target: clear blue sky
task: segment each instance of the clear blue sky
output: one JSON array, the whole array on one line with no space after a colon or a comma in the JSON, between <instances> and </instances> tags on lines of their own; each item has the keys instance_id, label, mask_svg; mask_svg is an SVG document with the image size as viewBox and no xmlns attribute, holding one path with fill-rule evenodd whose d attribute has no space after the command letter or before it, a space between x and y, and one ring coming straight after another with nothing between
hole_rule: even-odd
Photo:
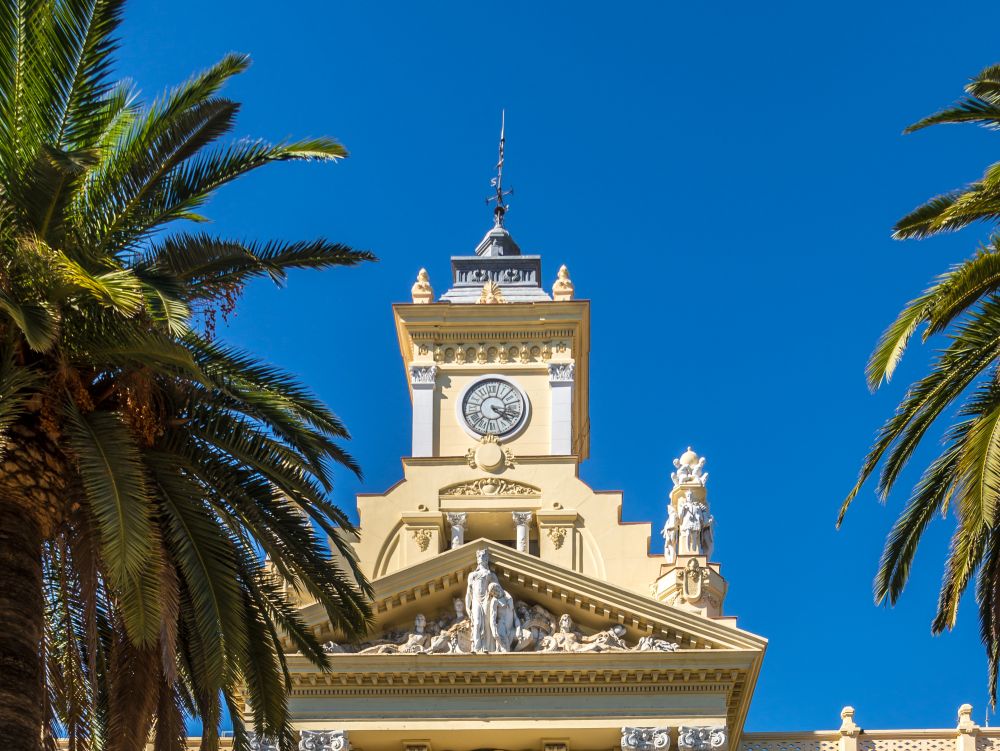
<instances>
[{"instance_id":1,"label":"clear blue sky","mask_svg":"<svg viewBox=\"0 0 1000 751\"><path fill-rule=\"evenodd\" d=\"M864 387L863 364L880 330L933 276L971 252L987 232L981 226L947 238L898 244L888 237L893 221L928 196L972 180L998 152L1000 135L951 126L903 138L901 128L956 98L965 79L999 59L1000 5L994 2L690 3L376 3L136 0L129 7L121 68L151 95L233 50L251 53L254 67L227 92L245 104L238 133L273 138L328 134L346 143L353 157L338 166L278 165L226 190L208 210L218 232L261 239L327 237L374 250L382 261L362 269L295 275L285 291L255 286L223 336L299 374L345 419L355 436L349 447L365 467L364 483L342 472L335 500L353 512L356 491L381 491L401 477L399 457L408 452L409 404L389 304L407 299L416 270L425 265L439 293L447 287L449 255L470 253L490 224L487 196L501 108L507 108L508 180L516 189L507 224L525 252L541 252L549 283L561 262L568 264L579 296L592 300L592 456L580 473L595 488L625 491L624 519L663 523L671 460L689 444L709 458L711 504L718 522L717 556L730 583L727 611L771 641L747 726L751 730L837 728L841 706L853 703L863 727L954 727L958 704L970 701L983 721L985 668L973 600L968 597L955 632L933 639L928 632L952 519L932 524L901 605L891 610L874 607L870 586L883 541L906 493L880 507L870 489L861 495L841 532L834 530L835 513L875 429L893 408L907 378L921 372L926 353L914 352L893 387L873 398Z\"/></svg>"}]
</instances>

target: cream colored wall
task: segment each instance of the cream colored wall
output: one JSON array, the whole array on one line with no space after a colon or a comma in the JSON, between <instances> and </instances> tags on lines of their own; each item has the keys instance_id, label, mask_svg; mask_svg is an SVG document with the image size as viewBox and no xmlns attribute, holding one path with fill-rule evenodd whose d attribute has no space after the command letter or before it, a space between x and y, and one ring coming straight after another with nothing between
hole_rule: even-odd
<instances>
[{"instance_id":1,"label":"cream colored wall","mask_svg":"<svg viewBox=\"0 0 1000 751\"><path fill-rule=\"evenodd\" d=\"M438 385L435 395L435 408L437 419L435 442L436 454L440 456L463 456L468 448L476 443L463 428L456 417L456 405L463 391L469 384L487 374L498 374L508 377L524 390L530 402L530 413L529 422L523 431L504 444L516 453L527 455L541 455L550 453L550 390L547 367L529 367L505 366L497 364L478 368L441 368L437 378Z\"/></svg>"},{"instance_id":2,"label":"cream colored wall","mask_svg":"<svg viewBox=\"0 0 1000 751\"><path fill-rule=\"evenodd\" d=\"M450 536L444 515L449 511L467 511L472 526L489 527L496 532L491 539L514 539L514 527L510 515L515 510L535 511L532 537L538 541L539 555L546 560L647 596L659 572L662 556L647 554L652 529L650 523L620 524L621 493L596 493L576 476L577 465L572 458L524 457L517 459L517 466L494 475L472 467L463 459L433 458L404 460L404 480L382 495L359 496L360 539L355 546L362 569L369 578L377 578L432 557L448 547ZM491 476L539 488L538 497L464 496L455 498L443 497L438 492L446 486ZM550 527L567 529L558 549L548 531ZM420 549L417 532L428 528L430 541L425 550Z\"/></svg>"}]
</instances>

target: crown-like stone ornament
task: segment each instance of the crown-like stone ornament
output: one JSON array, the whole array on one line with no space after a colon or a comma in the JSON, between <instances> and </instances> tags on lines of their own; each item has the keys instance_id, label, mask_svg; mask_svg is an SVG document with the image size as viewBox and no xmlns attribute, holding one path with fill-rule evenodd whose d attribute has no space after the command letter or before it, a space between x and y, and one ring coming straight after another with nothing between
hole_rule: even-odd
<instances>
[{"instance_id":1,"label":"crown-like stone ornament","mask_svg":"<svg viewBox=\"0 0 1000 751\"><path fill-rule=\"evenodd\" d=\"M503 304L507 302L502 292L500 285L491 281L484 284L477 304Z\"/></svg>"},{"instance_id":2,"label":"crown-like stone ornament","mask_svg":"<svg viewBox=\"0 0 1000 751\"><path fill-rule=\"evenodd\" d=\"M670 747L669 729L664 727L640 727L626 726L621 728L621 751L650 751L666 749Z\"/></svg>"},{"instance_id":3,"label":"crown-like stone ornament","mask_svg":"<svg viewBox=\"0 0 1000 751\"><path fill-rule=\"evenodd\" d=\"M302 730L298 747L299 751L350 751L350 745L346 731L339 730L319 731Z\"/></svg>"},{"instance_id":4,"label":"crown-like stone ornament","mask_svg":"<svg viewBox=\"0 0 1000 751\"><path fill-rule=\"evenodd\" d=\"M560 268L557 274L557 278L553 285L552 292L553 301L569 301L573 299L574 295L574 286L570 278L567 267L564 263Z\"/></svg>"},{"instance_id":5,"label":"crown-like stone ornament","mask_svg":"<svg viewBox=\"0 0 1000 751\"><path fill-rule=\"evenodd\" d=\"M700 457L689 447L679 458L672 460L676 471L670 474L675 488L680 485L693 485L704 487L708 479L708 473L703 471L706 461L705 457Z\"/></svg>"},{"instance_id":6,"label":"crown-like stone ornament","mask_svg":"<svg viewBox=\"0 0 1000 751\"><path fill-rule=\"evenodd\" d=\"M728 735L726 726L707 727L703 726L681 726L678 731L678 747L680 751L726 751L728 747Z\"/></svg>"},{"instance_id":7,"label":"crown-like stone ornament","mask_svg":"<svg viewBox=\"0 0 1000 751\"><path fill-rule=\"evenodd\" d=\"M419 271L415 282L411 289L412 302L416 304L426 304L433 301L433 292L426 269L422 268Z\"/></svg>"}]
</instances>

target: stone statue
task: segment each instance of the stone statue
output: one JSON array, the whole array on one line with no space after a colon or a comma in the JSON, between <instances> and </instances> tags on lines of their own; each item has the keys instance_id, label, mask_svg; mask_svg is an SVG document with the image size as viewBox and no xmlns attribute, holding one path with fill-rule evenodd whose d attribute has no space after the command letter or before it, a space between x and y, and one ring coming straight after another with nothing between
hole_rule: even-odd
<instances>
[{"instance_id":1,"label":"stone statue","mask_svg":"<svg viewBox=\"0 0 1000 751\"><path fill-rule=\"evenodd\" d=\"M667 517L665 525L662 531L665 543L664 548L664 558L666 564L672 564L676 561L678 538L678 522L676 510L671 500L667 507Z\"/></svg>"},{"instance_id":2,"label":"stone statue","mask_svg":"<svg viewBox=\"0 0 1000 751\"><path fill-rule=\"evenodd\" d=\"M422 614L416 614L413 631L405 635L402 640L381 642L360 650L361 654L419 653L426 651L431 642L431 636L426 629L426 617Z\"/></svg>"},{"instance_id":3,"label":"stone statue","mask_svg":"<svg viewBox=\"0 0 1000 751\"><path fill-rule=\"evenodd\" d=\"M680 554L710 555L713 542L712 527L714 520L705 503L693 499L692 491L685 491L684 498L680 500L678 513L680 521Z\"/></svg>"},{"instance_id":4,"label":"stone statue","mask_svg":"<svg viewBox=\"0 0 1000 751\"><path fill-rule=\"evenodd\" d=\"M476 554L478 567L469 573L465 601L465 609L469 618L471 630L471 650L477 653L490 652L494 651L495 646L489 625L488 598L489 585L495 583L499 585L498 577L489 569L489 550L481 547Z\"/></svg>"},{"instance_id":5,"label":"stone statue","mask_svg":"<svg viewBox=\"0 0 1000 751\"><path fill-rule=\"evenodd\" d=\"M518 601L515 607L521 623L521 628L516 645L516 651L535 651L540 647L544 639L552 634L556 627L555 617L548 611L538 604L530 606L522 601Z\"/></svg>"},{"instance_id":6,"label":"stone statue","mask_svg":"<svg viewBox=\"0 0 1000 751\"><path fill-rule=\"evenodd\" d=\"M698 457L689 446L687 450L681 457L672 460L676 471L670 474L675 488L679 485L699 485L703 487L707 484L708 474L703 469L706 461L705 457Z\"/></svg>"},{"instance_id":7,"label":"stone statue","mask_svg":"<svg viewBox=\"0 0 1000 751\"><path fill-rule=\"evenodd\" d=\"M633 651L652 651L673 652L678 650L679 646L677 643L667 641L663 639L651 636L642 636Z\"/></svg>"},{"instance_id":8,"label":"stone statue","mask_svg":"<svg viewBox=\"0 0 1000 751\"><path fill-rule=\"evenodd\" d=\"M567 613L560 616L558 623L558 631L543 640L540 651L551 652L565 652L577 651L581 638L571 618Z\"/></svg>"},{"instance_id":9,"label":"stone statue","mask_svg":"<svg viewBox=\"0 0 1000 751\"><path fill-rule=\"evenodd\" d=\"M513 598L495 581L488 586L488 595L489 599L488 610L490 630L496 652L510 652L521 628L521 624L516 612Z\"/></svg>"},{"instance_id":10,"label":"stone statue","mask_svg":"<svg viewBox=\"0 0 1000 751\"><path fill-rule=\"evenodd\" d=\"M628 647L623 638L627 632L622 624L615 624L610 628L582 638L580 645L572 651L578 652L592 652L625 651Z\"/></svg>"}]
</instances>

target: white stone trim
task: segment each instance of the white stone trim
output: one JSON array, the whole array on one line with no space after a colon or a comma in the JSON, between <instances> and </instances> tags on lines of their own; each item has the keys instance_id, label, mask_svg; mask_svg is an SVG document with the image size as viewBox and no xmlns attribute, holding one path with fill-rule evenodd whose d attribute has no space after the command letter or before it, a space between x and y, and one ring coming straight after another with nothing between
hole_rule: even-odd
<instances>
[{"instance_id":1,"label":"white stone trim","mask_svg":"<svg viewBox=\"0 0 1000 751\"><path fill-rule=\"evenodd\" d=\"M348 737L347 731L341 730L301 730L298 747L299 751L350 751L351 746Z\"/></svg>"},{"instance_id":2,"label":"white stone trim","mask_svg":"<svg viewBox=\"0 0 1000 751\"><path fill-rule=\"evenodd\" d=\"M569 455L573 453L572 441L573 425L573 396L575 368L574 363L548 363L551 406L550 421L550 454L555 455Z\"/></svg>"},{"instance_id":3,"label":"white stone trim","mask_svg":"<svg viewBox=\"0 0 1000 751\"><path fill-rule=\"evenodd\" d=\"M434 394L438 369L436 365L411 365L409 369L411 382L412 396L412 444L411 455L415 457L426 457L433 456L434 446Z\"/></svg>"}]
</instances>

